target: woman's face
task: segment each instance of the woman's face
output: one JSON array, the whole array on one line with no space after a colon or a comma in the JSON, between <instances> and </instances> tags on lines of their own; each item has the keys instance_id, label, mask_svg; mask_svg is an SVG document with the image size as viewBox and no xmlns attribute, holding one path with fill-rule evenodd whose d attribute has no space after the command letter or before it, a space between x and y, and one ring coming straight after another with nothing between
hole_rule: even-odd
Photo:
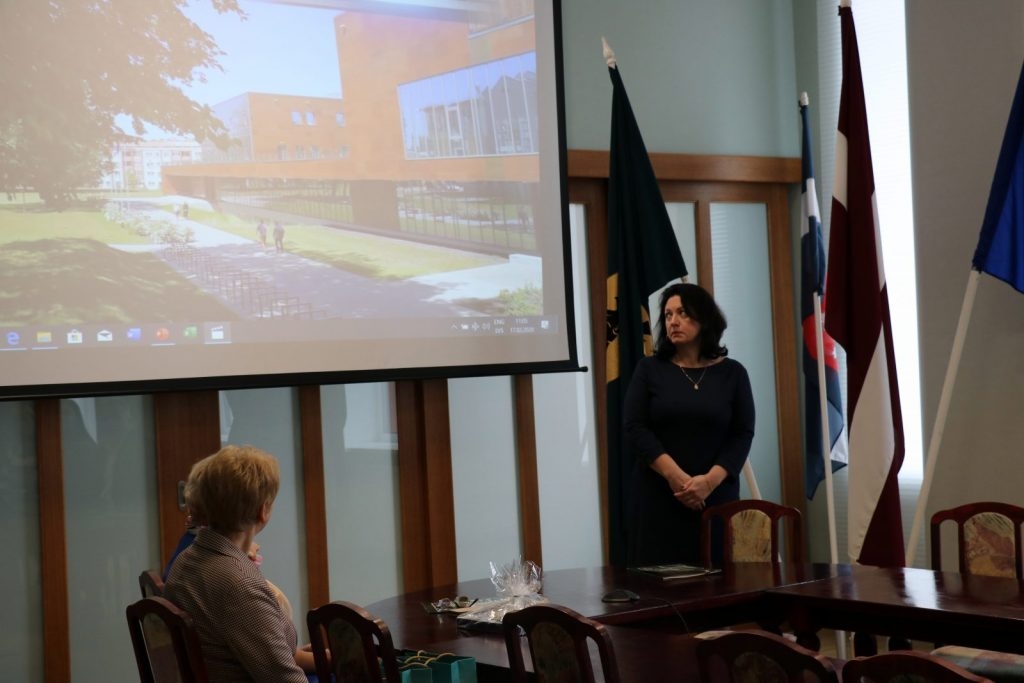
<instances>
[{"instance_id":1,"label":"woman's face","mask_svg":"<svg viewBox=\"0 0 1024 683\"><path fill-rule=\"evenodd\" d=\"M676 295L669 298L663 311L665 331L668 340L676 347L692 343L696 343L699 339L701 328L700 322L686 314L680 297Z\"/></svg>"}]
</instances>

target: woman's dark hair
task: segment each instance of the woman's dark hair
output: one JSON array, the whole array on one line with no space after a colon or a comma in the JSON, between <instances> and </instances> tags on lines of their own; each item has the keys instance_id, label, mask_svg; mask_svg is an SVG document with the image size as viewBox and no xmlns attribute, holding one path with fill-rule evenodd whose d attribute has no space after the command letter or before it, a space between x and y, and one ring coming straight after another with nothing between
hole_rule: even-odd
<instances>
[{"instance_id":1,"label":"woman's dark hair","mask_svg":"<svg viewBox=\"0 0 1024 683\"><path fill-rule=\"evenodd\" d=\"M697 284L679 283L668 286L662 293L659 299L659 311L655 354L660 358L669 359L675 354L675 347L667 337L665 327L665 307L669 299L674 296L679 296L685 313L700 324L700 358L712 359L728 355L728 349L721 344L721 338L727 326L726 320L722 312L710 294Z\"/></svg>"}]
</instances>

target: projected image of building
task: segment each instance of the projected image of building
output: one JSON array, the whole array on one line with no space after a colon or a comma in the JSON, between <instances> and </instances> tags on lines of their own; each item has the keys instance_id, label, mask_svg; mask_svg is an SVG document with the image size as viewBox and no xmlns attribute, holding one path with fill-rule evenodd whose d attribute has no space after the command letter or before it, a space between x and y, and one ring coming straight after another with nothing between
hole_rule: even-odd
<instances>
[{"instance_id":1,"label":"projected image of building","mask_svg":"<svg viewBox=\"0 0 1024 683\"><path fill-rule=\"evenodd\" d=\"M226 127L232 144L225 150L210 140L204 140L202 160L207 163L257 162L343 158L347 151L345 121L341 98L307 97L279 94L246 92L212 107L214 113Z\"/></svg>"},{"instance_id":2,"label":"projected image of building","mask_svg":"<svg viewBox=\"0 0 1024 683\"><path fill-rule=\"evenodd\" d=\"M499 2L358 2L358 12L348 0L282 0L278 3L338 9L324 12L324 20L333 22L342 99L303 97L246 92L213 107L235 141L227 150L204 142L202 163L164 169L164 191L204 199L222 210L251 211L272 205L324 224L500 255L539 252L534 217L539 176L536 65L532 1L514 0Z\"/></svg>"},{"instance_id":3,"label":"projected image of building","mask_svg":"<svg viewBox=\"0 0 1024 683\"><path fill-rule=\"evenodd\" d=\"M194 163L202 159L202 151L200 145L194 141L176 140L155 140L121 143L116 144L112 150L108 170L102 177L99 184L100 189L119 191L158 190L162 185L162 169L166 166Z\"/></svg>"}]
</instances>

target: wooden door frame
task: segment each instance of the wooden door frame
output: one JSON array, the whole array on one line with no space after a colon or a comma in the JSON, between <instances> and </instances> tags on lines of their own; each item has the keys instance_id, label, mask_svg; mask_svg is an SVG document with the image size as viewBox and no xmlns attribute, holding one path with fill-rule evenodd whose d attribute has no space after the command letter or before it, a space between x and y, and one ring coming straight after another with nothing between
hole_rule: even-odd
<instances>
[{"instance_id":1,"label":"wooden door frame","mask_svg":"<svg viewBox=\"0 0 1024 683\"><path fill-rule=\"evenodd\" d=\"M782 502L806 513L799 385L798 347L793 266L793 231L789 208L789 188L801 180L800 158L720 156L651 153L651 160L666 202L689 202L695 205L698 271L704 286L713 292L713 277L710 242L711 227L710 202L762 203L766 206L768 227L770 288L772 311ZM588 269L587 278L590 288L591 337L594 344L593 364L596 378L605 378L606 361L601 342L605 337L605 314L607 303L607 204L609 152L593 150L570 150L568 154L569 202L583 204L586 220ZM603 382L594 382L602 526L607 559L607 407Z\"/></svg>"}]
</instances>

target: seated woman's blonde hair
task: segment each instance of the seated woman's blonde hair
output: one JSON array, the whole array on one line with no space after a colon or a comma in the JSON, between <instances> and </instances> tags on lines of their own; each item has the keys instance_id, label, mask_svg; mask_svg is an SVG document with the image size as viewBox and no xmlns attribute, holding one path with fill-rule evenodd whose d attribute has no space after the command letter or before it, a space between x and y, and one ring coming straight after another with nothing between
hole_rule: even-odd
<instances>
[{"instance_id":1,"label":"seated woman's blonde hair","mask_svg":"<svg viewBox=\"0 0 1024 683\"><path fill-rule=\"evenodd\" d=\"M256 447L227 445L216 453L195 463L192 468L185 489L186 504L196 520L223 534L241 531L246 526L257 522L263 505L273 502L277 495L280 483L280 470L277 460L270 454Z\"/></svg>"}]
</instances>

